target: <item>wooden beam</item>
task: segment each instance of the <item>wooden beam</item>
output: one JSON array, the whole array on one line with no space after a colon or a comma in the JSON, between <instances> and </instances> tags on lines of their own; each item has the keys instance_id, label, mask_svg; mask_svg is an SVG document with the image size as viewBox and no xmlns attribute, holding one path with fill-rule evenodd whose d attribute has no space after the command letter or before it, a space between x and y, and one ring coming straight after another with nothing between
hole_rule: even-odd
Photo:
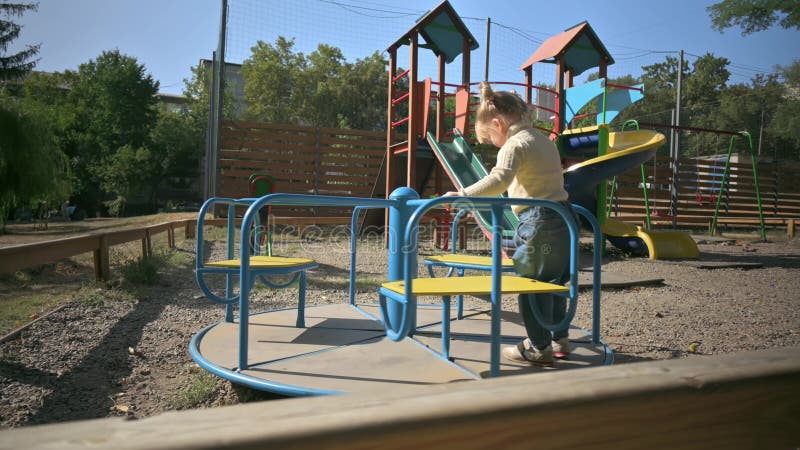
<instances>
[{"instance_id":1,"label":"wooden beam","mask_svg":"<svg viewBox=\"0 0 800 450\"><path fill-rule=\"evenodd\" d=\"M74 237L12 246L0 248L0 273L12 273L16 271L56 261L73 256L94 251L100 248L100 235L85 235Z\"/></svg>"},{"instance_id":2,"label":"wooden beam","mask_svg":"<svg viewBox=\"0 0 800 450\"><path fill-rule=\"evenodd\" d=\"M557 370L541 373L434 386L399 387L395 390L367 394L282 400L243 404L230 407L173 412L137 421L112 418L19 428L0 432L5 448L57 448L66 450L82 448L155 449L213 448L222 449L278 448L285 449L383 449L574 448L797 448L800 435L800 347L773 350L647 362L564 371ZM540 439L534 430L548 429Z\"/></svg>"},{"instance_id":3,"label":"wooden beam","mask_svg":"<svg viewBox=\"0 0 800 450\"><path fill-rule=\"evenodd\" d=\"M105 234L100 236L100 244L99 249L95 252L94 257L96 281L98 281L110 279L110 259L108 238Z\"/></svg>"},{"instance_id":4,"label":"wooden beam","mask_svg":"<svg viewBox=\"0 0 800 450\"><path fill-rule=\"evenodd\" d=\"M186 226L188 239L190 228L193 237L195 222L194 218L133 229L87 235L0 248L0 273L12 273L16 271L54 262L74 256L86 253L93 253L95 275L98 280L107 280L110 274L109 247L141 239L143 257L152 254L152 236L159 233L167 232L169 245L174 248L174 230L170 238L170 233L175 226Z\"/></svg>"}]
</instances>

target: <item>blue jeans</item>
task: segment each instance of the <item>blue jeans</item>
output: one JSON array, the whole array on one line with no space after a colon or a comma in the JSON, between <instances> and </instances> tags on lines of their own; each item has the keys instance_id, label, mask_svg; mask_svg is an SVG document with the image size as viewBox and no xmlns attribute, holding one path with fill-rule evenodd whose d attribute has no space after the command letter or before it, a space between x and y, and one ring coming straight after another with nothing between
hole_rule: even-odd
<instances>
[{"instance_id":1,"label":"blue jeans","mask_svg":"<svg viewBox=\"0 0 800 450\"><path fill-rule=\"evenodd\" d=\"M519 214L519 223L514 238L516 249L512 257L516 272L521 276L555 284L565 284L569 279L570 249L569 230L562 216L552 209L545 207L532 207ZM519 310L522 315L528 337L537 348L542 349L550 345L553 339L560 339L568 336L568 328L552 333L536 320L532 308L538 308L548 325L554 325L562 321L566 314L567 298L551 294L519 294L518 299ZM572 213L576 221L578 220L569 202L562 202Z\"/></svg>"}]
</instances>

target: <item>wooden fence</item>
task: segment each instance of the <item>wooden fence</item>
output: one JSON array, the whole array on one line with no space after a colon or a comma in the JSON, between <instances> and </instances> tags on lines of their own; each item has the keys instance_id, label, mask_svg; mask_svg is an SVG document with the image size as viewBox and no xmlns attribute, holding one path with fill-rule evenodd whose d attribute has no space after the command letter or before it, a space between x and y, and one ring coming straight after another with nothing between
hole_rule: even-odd
<instances>
[{"instance_id":1,"label":"wooden fence","mask_svg":"<svg viewBox=\"0 0 800 450\"><path fill-rule=\"evenodd\" d=\"M370 197L377 180L380 168L386 149L386 132L378 132L286 125L277 125L253 122L235 122L227 121L222 123L222 140L219 163L219 183L218 196L229 197L242 197L248 195L248 178L255 173L266 173L275 177L276 192L340 196ZM294 207L277 207L274 213L279 216L349 216L351 211L333 207L313 208Z\"/></svg>"},{"instance_id":2,"label":"wooden fence","mask_svg":"<svg viewBox=\"0 0 800 450\"><path fill-rule=\"evenodd\" d=\"M385 133L342 129L227 121L222 124L222 148L218 166L220 170L218 196L239 197L248 195L248 178L255 173L268 173L276 179L276 192L363 197L384 196L384 180L380 178L380 171L385 152ZM620 175L617 196L613 199L612 214L619 219L636 223L645 223L646 215L644 196L646 188L651 207L653 227L707 228L713 215L726 161L697 158L680 159L674 177L669 158L659 157L645 164L646 183L642 183L640 167L636 167ZM795 168L773 163L758 165L758 180L767 225L782 226L795 219L800 219L800 172ZM758 226L758 214L754 175L748 156L744 162L731 162L727 186L722 195L718 224L725 226ZM272 211L278 217L349 217L350 211L339 208L301 208L277 207ZM430 179L423 197L433 194ZM445 179L445 190L451 189L449 181ZM495 162L487 160L487 166Z\"/></svg>"},{"instance_id":3,"label":"wooden fence","mask_svg":"<svg viewBox=\"0 0 800 450\"><path fill-rule=\"evenodd\" d=\"M727 226L757 226L759 220L755 178L750 158L745 162L731 161L725 189L720 192L726 160L715 160L688 158L678 160L678 167L674 174L668 158L659 157L645 165L646 184L642 182L641 169L636 167L618 176L617 195L612 199L611 214L621 220L637 223L644 223L646 219L644 195L646 189L651 211L651 220L654 227L707 227L714 214L718 198L720 202L718 223ZM796 168L773 163L760 163L757 167L758 183L766 225L782 226L795 219L800 219L800 176Z\"/></svg>"}]
</instances>

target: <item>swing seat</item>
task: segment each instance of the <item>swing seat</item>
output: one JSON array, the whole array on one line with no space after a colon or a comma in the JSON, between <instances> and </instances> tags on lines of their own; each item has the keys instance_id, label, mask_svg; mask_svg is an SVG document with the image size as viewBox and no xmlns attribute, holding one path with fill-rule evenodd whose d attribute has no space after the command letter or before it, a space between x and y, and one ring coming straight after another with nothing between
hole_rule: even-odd
<instances>
[{"instance_id":1,"label":"swing seat","mask_svg":"<svg viewBox=\"0 0 800 450\"><path fill-rule=\"evenodd\" d=\"M699 257L699 250L696 243L688 233L669 230L645 230L639 226L607 218L601 226L601 230L611 243L622 250L643 256L645 252L650 259L693 259Z\"/></svg>"},{"instance_id":2,"label":"swing seat","mask_svg":"<svg viewBox=\"0 0 800 450\"><path fill-rule=\"evenodd\" d=\"M662 218L666 218L671 219L675 217L674 215L666 213L663 213L659 211L653 211L651 214L651 216Z\"/></svg>"}]
</instances>

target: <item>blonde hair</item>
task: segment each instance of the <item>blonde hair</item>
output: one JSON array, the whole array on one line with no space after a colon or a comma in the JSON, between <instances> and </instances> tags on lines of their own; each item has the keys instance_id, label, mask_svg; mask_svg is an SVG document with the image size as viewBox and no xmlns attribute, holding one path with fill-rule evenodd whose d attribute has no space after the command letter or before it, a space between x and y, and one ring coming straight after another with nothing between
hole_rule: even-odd
<instances>
[{"instance_id":1,"label":"blonde hair","mask_svg":"<svg viewBox=\"0 0 800 450\"><path fill-rule=\"evenodd\" d=\"M482 81L480 84L480 93L481 101L476 114L476 125L475 129L479 142L483 142L488 141L488 126L494 118L500 117L509 124L529 119L529 109L527 104L516 93L505 91L494 92L488 82Z\"/></svg>"}]
</instances>

